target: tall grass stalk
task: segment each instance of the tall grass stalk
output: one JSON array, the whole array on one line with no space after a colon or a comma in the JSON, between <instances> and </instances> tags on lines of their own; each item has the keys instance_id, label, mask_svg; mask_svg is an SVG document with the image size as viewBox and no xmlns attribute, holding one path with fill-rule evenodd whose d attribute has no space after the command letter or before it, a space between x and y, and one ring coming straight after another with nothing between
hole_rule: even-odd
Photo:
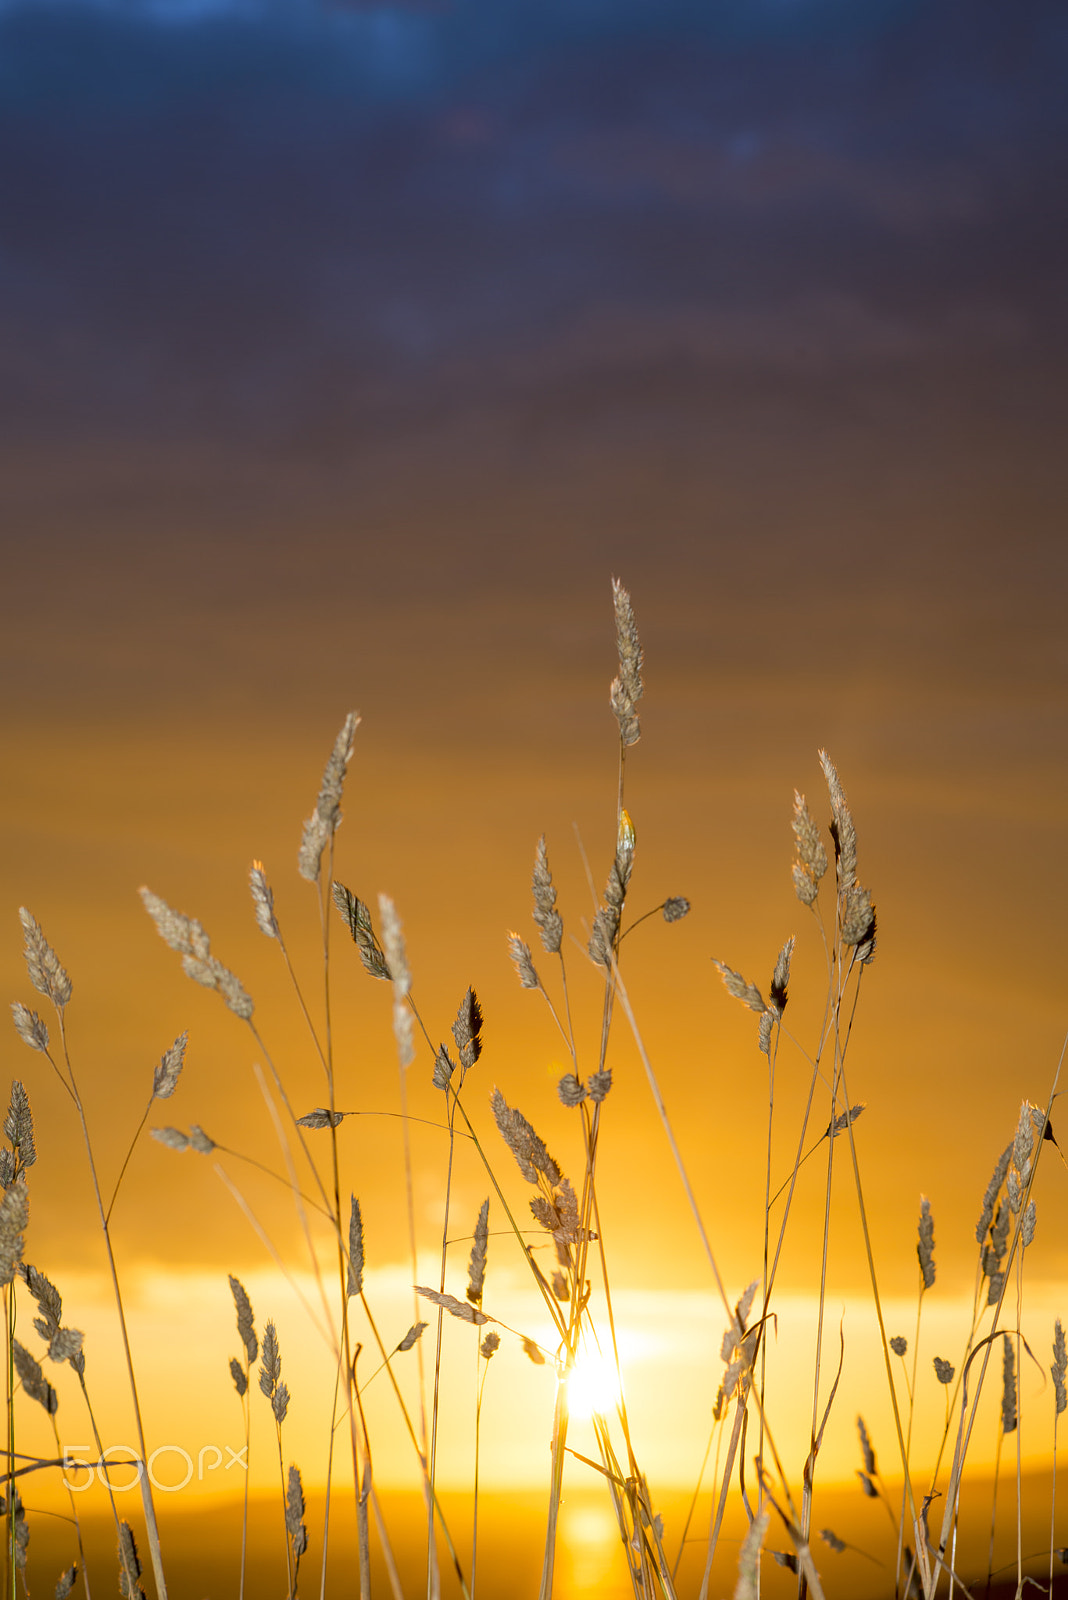
<instances>
[{"instance_id":1,"label":"tall grass stalk","mask_svg":"<svg viewBox=\"0 0 1068 1600\"><path fill-rule=\"evenodd\" d=\"M51 1000L58 1023L64 1072L45 1048L45 1053L76 1111L85 1148L92 1189L100 1225L120 1330L138 1443L139 1461L138 1473L147 1538L158 1600L168 1600L151 1482L146 1463L148 1458L140 1402L121 1289L112 1244L107 1211L104 1205L89 1128L69 1049L65 1012L71 993L71 982L33 917L23 907L20 912L26 945L27 966L34 985ZM131 1582L136 1583L136 1575L130 1573Z\"/></svg>"}]
</instances>

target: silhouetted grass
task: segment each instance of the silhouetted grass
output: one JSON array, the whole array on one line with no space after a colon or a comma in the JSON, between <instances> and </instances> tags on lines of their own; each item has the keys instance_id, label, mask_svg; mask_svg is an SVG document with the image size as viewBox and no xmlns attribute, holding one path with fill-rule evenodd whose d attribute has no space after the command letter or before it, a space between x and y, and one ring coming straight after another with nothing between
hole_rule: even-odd
<instances>
[{"instance_id":1,"label":"silhouetted grass","mask_svg":"<svg viewBox=\"0 0 1068 1600\"><path fill-rule=\"evenodd\" d=\"M216 954L204 926L142 889L146 910L191 979L217 993L252 1039L317 1288L312 1313L329 1332L335 1407L322 1421L330 1465L317 1568L311 1564L309 1522L318 1525L297 1465L287 1466L283 1430L300 1365L282 1350L272 1321L259 1330L244 1286L230 1277L243 1358L230 1361L248 1440L249 1406L258 1388L272 1413L279 1467L278 1525L287 1594L335 1591L330 1541L355 1547L345 1592L413 1594L411 1535L395 1550L387 1500L373 1479L374 1440L362 1398L373 1366L393 1388L396 1427L409 1442L427 1521L417 1592L486 1595L498 1583L478 1551L500 1535L487 1527L478 1441L487 1374L504 1338L557 1375L540 1554L539 1600L557 1593L565 1477L579 1468L602 1483L637 1600L732 1592L744 1600L789 1579L799 1597L837 1593L833 1567L848 1541L815 1521L822 1444L841 1375L841 1344L827 1322L834 1168L844 1166L859 1221L895 1434L878 1445L895 1463L884 1477L864 1419L858 1419L859 1491L886 1513L886 1595L976 1593L1005 1587L986 1549L962 1548L961 1490L992 1354L1003 1378L993 1518L1010 1502L1017 1530L1014 1595L1036 1559L1023 1545L1024 1474L1019 1448L1019 1370L1026 1348L1020 1321L1025 1253L1035 1231L1034 1173L1048 1143L1060 1069L1041 1108L1028 1103L980 1201L973 1314L957 1353L934 1360L943 1433L935 1461L914 1459L920 1319L937 1271L933 1210L923 1197L917 1225L917 1310L912 1339L886 1330L855 1127L866 1108L849 1094L850 1051L863 985L877 953L874 896L861 878L858 829L835 763L820 751L829 831L802 794L793 797L794 890L825 960L826 992L818 1035L806 1048L785 1029L794 939L785 940L766 985L715 959L729 997L749 1010L766 1072L766 1113L754 1118L753 1162L763 1162L763 1250L744 1293L730 1292L674 1130L687 1108L668 1104L627 988L628 933L654 913L671 926L690 909L683 895L665 893L653 911L629 911L637 838L626 804L626 767L641 736L642 650L629 594L612 581L618 670L609 690L619 749L614 855L588 924L560 908L545 838L533 850L533 941L511 932L507 943L519 984L544 1008L569 1063L557 1093L574 1118L575 1163L558 1161L538 1132L540 1108L466 1086L482 1050L482 1012L475 990L466 991L447 1029L418 1008L400 909L382 895L374 908L335 875L335 840L359 718L349 714L328 757L315 806L305 824L297 867L317 896L322 970L306 981L295 970L267 874L257 861L249 877L254 918L276 949L322 1071L322 1105L299 1108L257 1022L254 996ZM636 1447L620 1370L618 1322L606 1241L625 1254L617 1223L601 1209L597 1177L602 1139L611 1135L612 1043L621 1027L633 1038L662 1137L671 1153L727 1328L713 1363L719 1379L702 1479L669 1538ZM384 1340L365 1280L363 1214L337 1138L357 1091L339 1077L331 1007L334 936L348 937L391 1007L405 1142L394 1204L406 1215L414 1300L408 1333ZM88 1399L82 1338L63 1324L60 1294L24 1257L29 1171L36 1157L29 1098L14 1082L0 1160L0 1270L6 1314L9 1394L7 1445L6 1593L26 1582L26 1520L18 1496L19 1472L46 1467L17 1453L19 1407L36 1401L55 1419L54 1394L35 1355L13 1338L15 1294L30 1294L51 1361L72 1366ZM807 1456L784 1459L767 1382L767 1340L792 1205L804 1163L824 1163L822 1231L813 1285L818 1311ZM79 1119L124 1341L143 1483L143 1534L160 1600L167 1594L135 1377L108 1222L129 1153L106 1205L65 1029L73 985L37 921L22 911L29 977L56 1017L60 1044L53 1050L46 1021L20 1003L14 1009L18 1037L51 1063ZM437 1480L446 1316L471 1324L475 1403L469 1558L462 1554L456 1496L442 1494ZM448 1138L440 1176L445 1209L436 1282L417 1283L418 1228L407 1107L408 1073L417 1066L434 1081ZM549 1343L496 1318L485 1268L492 1229L509 1235L553 1330ZM569 1441L571 1380L592 1352L615 1367L614 1391L592 1415L596 1458L577 1455ZM236 1584L206 1565L199 1581L214 1594L254 1592L263 1583L245 1496L235 1533ZM784 1127L776 1102L776 1067L787 1042L808 1063L808 1088L800 1124ZM486 1200L476 1216L455 1219L452 1178L461 1141L483 1167ZM137 1540L112 1503L122 1594L142 1593ZM1056 1421L1065 1406L1065 1347L1058 1322L1052 1345L1051 1466L1055 1467ZM157 1067L148 1106L171 1096L183 1064L184 1034ZM572 1001L578 984L599 989L599 1019L592 1039L577 1036ZM198 1126L152 1130L164 1145L210 1153L223 1149ZM352 1498L346 1515L332 1490L335 1438L346 1438ZM1054 1473L1043 1575L1052 1594L1058 1551ZM458 1282L448 1245L471 1229L466 1284ZM773 1132L795 1152L784 1183L772 1176ZM406 1401L399 1370L418 1366L417 1403ZM323 1230L332 1241L329 1275L319 1268ZM237 1204L253 1215L242 1190L223 1173ZM87 1568L80 1529L70 1551ZM68 1567L57 1595L77 1582Z\"/></svg>"}]
</instances>

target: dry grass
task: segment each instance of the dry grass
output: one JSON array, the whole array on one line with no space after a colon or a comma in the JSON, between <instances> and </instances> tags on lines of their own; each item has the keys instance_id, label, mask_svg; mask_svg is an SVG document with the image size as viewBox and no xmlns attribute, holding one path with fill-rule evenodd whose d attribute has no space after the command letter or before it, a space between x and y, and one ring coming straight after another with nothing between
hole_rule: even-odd
<instances>
[{"instance_id":1,"label":"dry grass","mask_svg":"<svg viewBox=\"0 0 1068 1600\"><path fill-rule=\"evenodd\" d=\"M242 981L214 954L205 928L144 888L144 907L191 979L217 992L254 1043L318 1291L310 1312L328 1332L335 1406L322 1420L329 1480L347 1476L359 1559L350 1587L370 1596L373 1552L395 1597L403 1590L389 1532L388 1500L374 1485L372 1432L363 1401L369 1359L393 1388L396 1427L408 1438L427 1516L425 1588L429 1600L448 1589L473 1600L479 1585L480 1430L488 1370L505 1335L556 1372L539 1600L554 1595L565 1477L578 1470L598 1477L616 1519L636 1600L733 1592L748 1600L783 1566L795 1575L797 1596L824 1596L813 1545L841 1554L847 1542L816 1523L824 1433L835 1410L843 1348L828 1309L834 1168L845 1168L864 1245L895 1436L893 1471L883 1477L865 1421L858 1419L861 1494L881 1502L889 1520L886 1594L963 1594L987 1555L959 1545L961 1492L991 1354L1003 1357L994 1519L1008 1510L1021 1530L1022 1457L1001 1471L1002 1444L1018 1438L1024 1257L1035 1230L1034 1174L1049 1143L1056 1076L1043 1107L1027 1104L981 1200L973 1318L956 1354L934 1358L944 1417L936 1460L916 1461L913 1449L921 1313L937 1274L934 1214L924 1196L917 1231L917 1317L911 1340L886 1331L855 1127L865 1107L849 1098L849 1057L862 987L877 950L874 898L861 880L859 831L834 762L820 751L831 825L825 837L804 795L794 794L794 889L825 959L826 993L819 1034L806 1050L785 1029L794 939L785 942L765 988L716 958L727 994L752 1011L767 1074L767 1115L753 1154L764 1165L763 1254L744 1293L730 1293L673 1128L686 1107L669 1107L627 991L625 937L652 912L629 915L636 834L625 804L626 765L641 737L642 648L628 591L612 580L618 667L609 689L619 748L614 857L583 942L567 937L543 837L534 850L532 914L544 967L518 932L507 937L518 981L545 1009L570 1064L557 1090L576 1132L562 1165L536 1130L539 1108L464 1091L481 1051L482 1009L469 988L451 1025L451 1047L418 1008L399 909L381 895L376 914L334 875L335 842L359 718L350 712L331 751L299 851L299 874L315 887L320 921L322 1002L313 1003L294 969L263 865L254 862L249 881L256 924L276 946L321 1067L324 1105L298 1116ZM716 1393L703 1468L680 1539L670 1547L636 1448L622 1380L609 1254L626 1228L601 1212L598 1157L610 1121L613 1041L622 1028L633 1039L727 1326L708 1381ZM405 1142L396 1203L407 1211L413 1297L410 1330L392 1346L382 1339L365 1280L363 1212L341 1158L337 1129L352 1112L354 1085L338 1083L331 1013L331 926L350 935L369 977L389 984ZM89 1401L81 1336L63 1325L59 1291L24 1259L35 1133L27 1093L13 1083L0 1158L0 1273L9 1335L5 1593L26 1587L26 1519L17 1488L26 1470L55 1470L54 1460L17 1464L20 1410L35 1402L50 1415L61 1460L55 1392L34 1355L14 1338L15 1295L32 1297L48 1357L73 1369ZM21 1043L49 1060L79 1120L121 1327L142 1468L143 1522L137 1537L112 1503L121 1593L142 1594L141 1540L160 1600L167 1591L133 1365L109 1225L129 1152L106 1204L64 1027L73 983L34 917L21 911L28 975L53 1012L59 1043L53 1050L47 1021L17 1002L14 1025ZM783 1460L767 1367L776 1285L801 1168L813 1156L826 1164L814 1294L819 1300L807 1455ZM287 1594L326 1588L326 1551L340 1499L326 1490L321 1576L310 1574L304 1485L282 1442L290 1397L274 1322L258 1334L248 1293L230 1276L243 1358L229 1363L248 1438L254 1364L276 1433ZM470 1557L444 1511L437 1470L442 1386L447 1379L446 1317L477 1328ZM449 1134L440 1177L445 1210L437 1284L416 1285L418 1234L407 1102L408 1070L424 1051ZM509 1234L553 1332L548 1344L496 1318L487 1273L490 1232ZM593 1413L594 1460L569 1445L569 1380L587 1350L607 1354L618 1376L612 1403ZM808 1063L809 1083L801 1124L784 1128L776 1111L776 1068L787 1043ZM461 1144L483 1168L487 1197L475 1218L452 1221L454 1167ZM161 1058L131 1152L155 1103L173 1094L184 1062L185 1034ZM576 1038L571 991L578 983L599 988L599 1022L593 1039ZM702 1504L708 1522L700 1579L678 1588L683 1541L693 1541ZM1065 1407L1065 1339L1058 1321L1053 1341L1052 1466L1056 1465L1056 1420ZM465 1297L447 1289L449 1241L471 1228ZM211 1153L224 1150L198 1128L153 1130L165 1145ZM72 1562L54 1592L63 1595L88 1576L73 1498ZM749 1527L739 1557L719 1547L726 1516L737 1501ZM772 1131L795 1151L786 1180L773 1191ZM1057 1550L1055 1480L1045 1565L1050 1593ZM654 908L669 925L686 916L689 902L674 894ZM241 1529L240 1597L249 1567L247 1491ZM1017 1532L1016 1591L1023 1593L1026 1553ZM352 1472L337 1466L334 1439L346 1438ZM319 1270L323 1230L333 1242L330 1273ZM398 1369L418 1364L417 1400ZM252 1214L236 1183L224 1178L238 1204ZM785 1546L770 1563L770 1529ZM702 1486L708 1461L715 1461L711 1493Z\"/></svg>"}]
</instances>

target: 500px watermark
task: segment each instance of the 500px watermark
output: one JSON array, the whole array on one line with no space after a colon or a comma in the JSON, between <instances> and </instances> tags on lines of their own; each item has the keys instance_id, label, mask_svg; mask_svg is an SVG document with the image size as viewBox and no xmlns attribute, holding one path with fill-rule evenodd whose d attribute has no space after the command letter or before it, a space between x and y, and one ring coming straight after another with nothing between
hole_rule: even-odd
<instances>
[{"instance_id":1,"label":"500px watermark","mask_svg":"<svg viewBox=\"0 0 1068 1600\"><path fill-rule=\"evenodd\" d=\"M221 1469L225 1472L235 1468L247 1473L247 1445L235 1450L232 1446L204 1445L195 1456L181 1446L165 1444L154 1449L144 1465L131 1447L117 1444L108 1446L95 1460L91 1455L92 1445L71 1444L65 1447L63 1454L64 1481L71 1491L81 1493L91 1488L95 1479L113 1492L126 1492L139 1486L142 1474L146 1469L151 1486L161 1492L177 1492L187 1487L194 1479L201 1483L208 1474ZM132 1469L133 1477L127 1482L117 1482L114 1474L124 1468ZM171 1458L168 1467L163 1465L165 1458Z\"/></svg>"}]
</instances>

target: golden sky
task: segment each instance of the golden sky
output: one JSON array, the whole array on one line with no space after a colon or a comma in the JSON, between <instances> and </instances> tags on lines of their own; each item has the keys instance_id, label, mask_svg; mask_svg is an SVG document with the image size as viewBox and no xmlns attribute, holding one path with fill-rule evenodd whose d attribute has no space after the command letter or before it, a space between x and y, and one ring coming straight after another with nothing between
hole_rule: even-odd
<instances>
[{"instance_id":1,"label":"golden sky","mask_svg":"<svg viewBox=\"0 0 1068 1600\"><path fill-rule=\"evenodd\" d=\"M792 1163L826 991L819 932L790 886L794 788L829 821L817 750L829 750L850 798L880 931L848 1046L848 1090L888 1331L914 1338L918 1207L930 1197L939 1276L924 1305L917 1451L934 1451L942 1402L930 1357L957 1358L971 1310L981 1195L1025 1098L1046 1105L1068 1023L1064 969L1066 722L1063 502L1063 197L1048 131L1064 119L1055 38L1039 13L1010 41L986 18L960 54L952 7L919 20L901 6L849 27L814 4L757 25L746 6L703 24L665 5L652 54L629 6L577 33L554 5L472 43L448 14L387 5L395 32L364 38L364 8L217 4L175 32L164 8L128 24L107 4L43 24L26 5L0 7L24 91L6 112L25 156L9 211L7 361L0 373L4 627L2 878L9 915L0 968L9 1000L38 1005L22 965L16 907L30 907L73 978L69 1042L106 1188L114 1184L165 1048L188 1029L185 1072L148 1124L202 1125L218 1160L138 1141L114 1209L113 1230L152 1438L196 1451L240 1436L226 1362L237 1351L227 1272L249 1285L259 1325L276 1316L294 1399L292 1450L321 1484L332 1369L316 1322L314 1273L257 1073L264 1050L159 940L136 895L143 883L202 924L256 1002L255 1022L299 1112L324 1103L323 1078L278 951L255 928L246 875L262 859L313 1018L323 1019L321 938L314 892L295 872L302 825L345 712L360 711L335 873L371 904L388 892L403 918L419 1011L437 1042L472 984L485 1010L485 1048L463 1095L514 1208L529 1197L488 1111L494 1085L528 1116L569 1174L582 1172L577 1119L556 1097L567 1054L541 997L519 989L504 943L512 928L538 948L528 888L536 840L544 832L560 898L582 1070L596 1054L602 989L584 947L614 850L617 753L610 576L630 587L646 655L641 743L627 757L626 802L638 839L628 916L687 895L685 921L648 920L624 946L622 973L730 1297L761 1274L768 1079L753 1016L723 991L713 956L765 988L783 941L798 936L776 1087L772 1187ZM696 1478L719 1376L724 1316L626 1018L616 1013L597 1182L629 1404L651 1482L678 1489ZM413 1320L396 1053L386 986L372 983L335 919L330 966L343 1180L364 1206L369 1287L391 1340ZM26 1257L56 1281L109 1401L109 1438L128 1428L97 1223L76 1119L47 1063L10 1036L4 1065L27 1085L38 1126ZM828 1346L844 1316L844 1372L820 1467L829 1482L852 1476L861 1407L886 1458L893 1447L851 1176L837 1144L828 1273ZM806 1452L827 1146L802 1169L784 1248L768 1395L795 1482ZM1048 1348L1068 1277L1068 1169L1044 1145L1022 1318L1039 1363L1025 1375L1024 1459L1049 1460ZM500 1488L544 1481L553 1381L508 1337L489 1375L485 1471ZM448 1145L425 1047L408 1073L419 1273L437 1282ZM550 1341L494 1200L486 1308L511 1328ZM469 1480L472 1329L448 1326L445 1482ZM448 1287L463 1294L469 1235L489 1181L463 1145L452 1178ZM370 1395L382 1484L414 1482L386 1393ZM97 64L72 77L61 113L50 88L60 59ZM282 1275L215 1165L242 1193L291 1277ZM960 80L984 116L956 115ZM990 1467L995 1421L973 1449Z\"/></svg>"}]
</instances>

